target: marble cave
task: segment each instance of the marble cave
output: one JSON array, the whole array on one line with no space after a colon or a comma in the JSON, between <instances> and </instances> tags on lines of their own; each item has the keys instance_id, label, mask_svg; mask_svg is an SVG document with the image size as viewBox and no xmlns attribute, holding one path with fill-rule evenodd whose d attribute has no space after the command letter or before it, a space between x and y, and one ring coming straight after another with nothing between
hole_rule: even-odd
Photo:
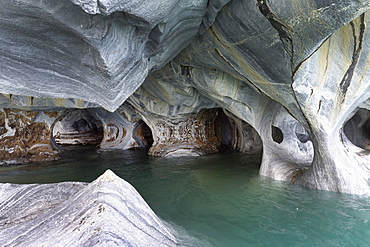
<instances>
[{"instance_id":1,"label":"marble cave","mask_svg":"<svg viewBox=\"0 0 370 247\"><path fill-rule=\"evenodd\" d=\"M148 155L163 157L198 156L215 153L227 149L249 154L262 153L259 175L314 189L366 196L370 195L370 42L370 0L280 0L159 0L153 1L129 0L1 0L0 8L0 164L4 166L59 159L63 154L61 146L68 144L93 145L102 150L148 148ZM171 231L152 211L132 186L109 170L92 183L67 182L43 185L0 184L0 236L0 246L29 246L29 242L41 246L48 241L56 241L66 246L90 246L113 243L125 246L177 246L176 239ZM53 191L49 197L43 198L44 191ZM114 224L125 224L125 228L115 228ZM58 227L51 226L55 220L61 222Z\"/></svg>"}]
</instances>

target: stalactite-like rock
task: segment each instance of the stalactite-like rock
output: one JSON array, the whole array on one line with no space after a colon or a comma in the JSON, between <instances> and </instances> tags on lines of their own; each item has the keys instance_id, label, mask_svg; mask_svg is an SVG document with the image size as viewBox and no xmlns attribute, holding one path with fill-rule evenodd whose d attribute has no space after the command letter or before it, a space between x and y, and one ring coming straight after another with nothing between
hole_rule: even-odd
<instances>
[{"instance_id":1,"label":"stalactite-like rock","mask_svg":"<svg viewBox=\"0 0 370 247\"><path fill-rule=\"evenodd\" d=\"M37 161L54 160L59 158L59 150L53 145L52 140L51 127L54 121L58 116L58 112L44 112L26 111L14 109L0 109L0 164L10 164L27 163L33 161Z\"/></svg>"},{"instance_id":2,"label":"stalactite-like rock","mask_svg":"<svg viewBox=\"0 0 370 247\"><path fill-rule=\"evenodd\" d=\"M137 192L130 184L116 176L112 171L108 170L101 176L90 184L74 182L68 182L52 184L31 185L0 184L0 210L1 214L0 221L0 246L7 246L119 246L178 246L172 231L158 218Z\"/></svg>"}]
</instances>

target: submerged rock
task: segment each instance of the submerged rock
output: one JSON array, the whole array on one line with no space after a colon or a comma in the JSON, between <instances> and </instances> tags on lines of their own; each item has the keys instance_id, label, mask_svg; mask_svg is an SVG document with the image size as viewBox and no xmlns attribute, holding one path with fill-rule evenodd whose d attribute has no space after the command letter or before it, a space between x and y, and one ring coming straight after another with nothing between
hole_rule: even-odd
<instances>
[{"instance_id":1,"label":"submerged rock","mask_svg":"<svg viewBox=\"0 0 370 247\"><path fill-rule=\"evenodd\" d=\"M7 184L0 184L0 196L2 200L0 204L0 246L7 246L178 246L177 241L173 233L155 214L132 186L108 169L104 174L90 184L75 182L67 182L52 184L31 184L27 185Z\"/></svg>"}]
</instances>

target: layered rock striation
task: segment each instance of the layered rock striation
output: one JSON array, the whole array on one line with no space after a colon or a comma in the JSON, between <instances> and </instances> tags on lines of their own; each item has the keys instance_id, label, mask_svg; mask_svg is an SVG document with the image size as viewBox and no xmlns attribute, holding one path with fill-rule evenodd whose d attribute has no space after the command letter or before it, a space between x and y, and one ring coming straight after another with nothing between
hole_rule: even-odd
<instances>
[{"instance_id":1,"label":"layered rock striation","mask_svg":"<svg viewBox=\"0 0 370 247\"><path fill-rule=\"evenodd\" d=\"M119 107L141 84L151 70L159 68L172 59L193 39L200 29L205 29L211 23L218 11L227 1L212 1L209 6L207 1L149 1L130 2L124 1L61 1L55 0L44 2L33 0L7 0L1 2L1 32L2 47L0 54L2 67L0 81L0 92L7 94L73 100L87 101L113 111Z\"/></svg>"},{"instance_id":2,"label":"layered rock striation","mask_svg":"<svg viewBox=\"0 0 370 247\"><path fill-rule=\"evenodd\" d=\"M25 110L50 111L85 107L90 115L101 122L104 133L100 148L122 148L146 146L144 138L133 138L143 132L134 123L145 123L151 130L154 143L149 153L160 156L208 154L225 147L246 152L264 151L260 173L271 178L288 181L318 189L358 194L370 194L370 160L368 145L370 139L369 112L369 14L370 2L366 0L280 1L265 0L161 1L61 1L6 0L1 3L0 35L3 45L0 51L0 107ZM131 111L121 110L128 106Z\"/></svg>"},{"instance_id":3,"label":"layered rock striation","mask_svg":"<svg viewBox=\"0 0 370 247\"><path fill-rule=\"evenodd\" d=\"M108 170L96 180L89 184L76 182L67 182L52 184L31 184L27 185L7 184L0 184L0 196L3 200L0 204L0 211L2 216L0 220L0 246L128 246L180 246L173 232L162 220L157 217L135 189L131 185Z\"/></svg>"}]
</instances>

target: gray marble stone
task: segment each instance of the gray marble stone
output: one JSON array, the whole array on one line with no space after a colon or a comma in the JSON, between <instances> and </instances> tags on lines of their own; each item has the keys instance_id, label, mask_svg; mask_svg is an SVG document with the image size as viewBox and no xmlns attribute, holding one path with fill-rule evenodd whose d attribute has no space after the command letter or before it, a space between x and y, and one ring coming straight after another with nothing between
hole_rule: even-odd
<instances>
[{"instance_id":1,"label":"gray marble stone","mask_svg":"<svg viewBox=\"0 0 370 247\"><path fill-rule=\"evenodd\" d=\"M131 185L108 170L96 180L89 184L76 182L67 182L52 184L31 184L27 185L13 184L0 184L0 196L1 200L0 207L0 246L7 246L178 246L173 230L158 218L137 192Z\"/></svg>"},{"instance_id":2,"label":"gray marble stone","mask_svg":"<svg viewBox=\"0 0 370 247\"><path fill-rule=\"evenodd\" d=\"M183 1L77 1L60 1L56 0L44 2L33 0L8 0L0 2L0 38L2 42L0 53L1 70L0 77L0 93L46 98L76 99L99 105L111 111L116 109L139 87L151 70L159 68L176 56L196 35L201 26L205 29L215 17L218 11L227 1L212 1L210 6L206 0L196 1L189 0Z\"/></svg>"},{"instance_id":3,"label":"gray marble stone","mask_svg":"<svg viewBox=\"0 0 370 247\"><path fill-rule=\"evenodd\" d=\"M102 108L114 112L126 101L164 142L170 139L164 135L173 129L180 133L180 127L171 125L182 117L192 117L206 110L221 109L231 118L230 123L236 127L228 132L235 138L228 143L239 151L264 148L260 174L276 179L285 180L312 188L358 194L370 194L370 177L368 144L370 140L369 103L369 16L370 0L279 1L265 0L161 1L79 0L65 1L7 0L0 3L0 38L2 45L0 52L0 106L31 110L48 110L66 108ZM183 119L184 124L190 119Z\"/></svg>"}]
</instances>

